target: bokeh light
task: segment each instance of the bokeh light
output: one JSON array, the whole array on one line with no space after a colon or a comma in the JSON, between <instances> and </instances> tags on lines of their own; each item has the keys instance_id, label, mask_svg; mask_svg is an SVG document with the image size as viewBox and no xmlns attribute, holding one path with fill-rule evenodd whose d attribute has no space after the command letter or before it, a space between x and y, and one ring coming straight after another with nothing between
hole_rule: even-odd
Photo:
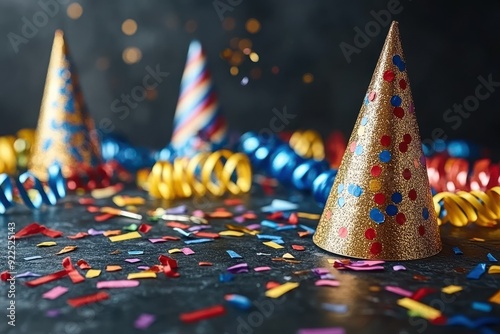
<instances>
[{"instance_id":1,"label":"bokeh light","mask_svg":"<svg viewBox=\"0 0 500 334\"><path fill-rule=\"evenodd\" d=\"M234 66L233 65L230 69L230 74L234 76L238 75L239 71L238 67Z\"/></svg>"},{"instance_id":2,"label":"bokeh light","mask_svg":"<svg viewBox=\"0 0 500 334\"><path fill-rule=\"evenodd\" d=\"M134 64L140 61L142 57L142 53L141 50L136 47L127 47L123 52L122 56L125 63L128 64Z\"/></svg>"},{"instance_id":3,"label":"bokeh light","mask_svg":"<svg viewBox=\"0 0 500 334\"><path fill-rule=\"evenodd\" d=\"M260 23L257 19L253 18L250 19L246 21L246 30L250 33L254 34L260 31L261 27Z\"/></svg>"},{"instance_id":4,"label":"bokeh light","mask_svg":"<svg viewBox=\"0 0 500 334\"><path fill-rule=\"evenodd\" d=\"M302 79L304 83L309 84L313 82L314 80L314 76L310 73L306 73L304 74Z\"/></svg>"},{"instance_id":5,"label":"bokeh light","mask_svg":"<svg viewBox=\"0 0 500 334\"><path fill-rule=\"evenodd\" d=\"M78 3L75 2L75 3L70 4L67 8L67 13L68 17L74 20L75 20L79 19L82 15L83 14L83 10L82 6Z\"/></svg>"},{"instance_id":6,"label":"bokeh light","mask_svg":"<svg viewBox=\"0 0 500 334\"><path fill-rule=\"evenodd\" d=\"M131 19L127 19L122 23L122 27L121 28L123 33L130 36L135 34L137 30L137 24L135 20Z\"/></svg>"},{"instance_id":7,"label":"bokeh light","mask_svg":"<svg viewBox=\"0 0 500 334\"><path fill-rule=\"evenodd\" d=\"M227 17L226 19L225 17L222 23L223 29L227 31L231 31L235 29L236 23L235 19L231 17Z\"/></svg>"},{"instance_id":8,"label":"bokeh light","mask_svg":"<svg viewBox=\"0 0 500 334\"><path fill-rule=\"evenodd\" d=\"M258 62L259 60L259 55L257 53L253 52L249 55L251 61L254 62Z\"/></svg>"}]
</instances>

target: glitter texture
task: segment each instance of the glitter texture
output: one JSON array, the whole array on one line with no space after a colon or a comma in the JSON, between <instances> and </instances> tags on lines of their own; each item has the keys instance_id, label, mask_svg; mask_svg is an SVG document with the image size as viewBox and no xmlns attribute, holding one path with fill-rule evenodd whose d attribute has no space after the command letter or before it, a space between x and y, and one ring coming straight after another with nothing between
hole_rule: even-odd
<instances>
[{"instance_id":1,"label":"glitter texture","mask_svg":"<svg viewBox=\"0 0 500 334\"><path fill-rule=\"evenodd\" d=\"M407 260L424 258L437 254L441 249L441 243L437 221L433 205L425 164L414 164L422 155L421 141L416 116L413 112L413 102L403 53L400 40L397 22L393 22L390 29L367 92L373 98L363 103L349 142L349 148L353 144L363 147L363 154L357 155L347 149L313 239L314 243L325 250L338 254L355 258L387 260ZM343 206L337 205L340 195L336 190L343 184L354 184L365 190L359 197L349 197ZM361 136L358 130L363 124L363 119L370 120ZM391 198L393 203L383 203L382 198ZM372 168L383 163L381 171ZM401 141L406 145L402 151L399 147ZM395 107L401 108L403 112L394 112ZM395 139L389 142L385 136ZM374 201L375 194L380 200ZM400 194L409 194L408 198ZM342 238L338 233L342 229Z\"/></svg>"}]
</instances>

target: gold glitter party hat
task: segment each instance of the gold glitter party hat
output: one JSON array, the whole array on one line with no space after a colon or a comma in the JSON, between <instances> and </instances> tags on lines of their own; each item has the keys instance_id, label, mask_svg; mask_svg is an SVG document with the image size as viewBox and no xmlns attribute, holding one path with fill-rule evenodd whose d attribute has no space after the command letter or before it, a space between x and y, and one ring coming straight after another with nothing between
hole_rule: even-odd
<instances>
[{"instance_id":1,"label":"gold glitter party hat","mask_svg":"<svg viewBox=\"0 0 500 334\"><path fill-rule=\"evenodd\" d=\"M340 167L313 238L314 244L333 253L354 258L384 260L408 260L424 258L437 254L441 249L439 230L432 200L412 97L397 22L393 22L391 26L361 108Z\"/></svg>"},{"instance_id":2,"label":"gold glitter party hat","mask_svg":"<svg viewBox=\"0 0 500 334\"><path fill-rule=\"evenodd\" d=\"M61 166L64 175L68 176L79 166L94 167L101 163L101 157L99 141L95 130L94 123L86 108L76 72L71 60L62 31L58 30L55 34L38 123L35 139L29 163L29 169L42 180L47 180L47 169L54 164Z\"/></svg>"}]
</instances>

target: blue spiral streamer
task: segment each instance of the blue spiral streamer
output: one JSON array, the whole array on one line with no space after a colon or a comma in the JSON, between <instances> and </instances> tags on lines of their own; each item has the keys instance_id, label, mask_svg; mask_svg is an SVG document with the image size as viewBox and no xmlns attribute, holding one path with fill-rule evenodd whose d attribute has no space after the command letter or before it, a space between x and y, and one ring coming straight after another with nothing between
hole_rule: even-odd
<instances>
[{"instance_id":1,"label":"blue spiral streamer","mask_svg":"<svg viewBox=\"0 0 500 334\"><path fill-rule=\"evenodd\" d=\"M133 146L127 141L117 136L106 136L101 141L101 148L103 159L107 162L112 160L116 161L124 168L129 171L136 171L142 168L149 168L153 166L156 160L154 156L156 152L145 148Z\"/></svg>"}]
</instances>

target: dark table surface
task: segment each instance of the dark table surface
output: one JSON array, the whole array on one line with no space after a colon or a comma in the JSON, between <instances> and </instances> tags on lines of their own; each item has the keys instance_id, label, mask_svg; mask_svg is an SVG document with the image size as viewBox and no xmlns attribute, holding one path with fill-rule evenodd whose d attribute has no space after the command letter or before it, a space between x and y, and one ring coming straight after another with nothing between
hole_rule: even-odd
<instances>
[{"instance_id":1,"label":"dark table surface","mask_svg":"<svg viewBox=\"0 0 500 334\"><path fill-rule=\"evenodd\" d=\"M113 243L103 236L90 236L77 240L71 240L66 237L93 228L100 230L119 229L136 221L124 218L116 218L100 223L94 221L95 214L89 213L71 196L55 207L47 207L37 213L20 206L0 218L1 271L7 270L7 223L14 222L17 231L31 222L37 222L64 233L63 237L51 239L41 234L16 241L16 270L17 274L29 271L43 275L62 270L62 258L70 256L74 265L80 259L86 260L93 268L102 270L101 276L74 285L68 277L33 288L27 287L23 283L35 278L20 278L16 280L15 303L15 327L8 326L6 314L8 283L0 282L1 306L0 333L65 333L69 334L92 333L124 333L145 332L134 327L134 322L141 313L155 314L156 319L146 332L155 333L296 333L300 328L344 327L347 333L415 333L500 332L500 324L473 330L462 326L438 326L420 318L409 318L407 310L395 304L402 297L383 289L388 285L398 286L411 291L424 287L433 287L438 291L425 297L422 302L441 310L447 318L461 314L473 319L489 316L500 316L500 305L491 303L493 310L489 313L474 310L471 306L474 301L485 302L500 289L500 275L485 274L478 280L467 279L465 275L479 263L489 263L485 255L490 252L500 260L500 229L490 229L473 226L462 228L442 226L443 251L434 257L415 261L385 263L385 271L357 272L336 270L327 260L340 257L321 250L312 243L311 236L299 238L296 230L277 231L264 227L261 233L281 235L285 242L285 249L272 249L253 236L235 237L221 237L213 242L186 246L195 251L194 255L168 254L168 249L185 247L183 240L154 244L147 239L166 235L179 236L172 228L165 226L164 222L152 223L153 227L143 238ZM169 255L178 261L180 278L168 278L161 274L155 279L142 279L136 288L106 290L111 297L107 300L77 308L68 305L67 299L97 292L96 281L126 279L128 273L138 272L137 266L158 264L159 254ZM291 199L300 204L300 211L322 213L310 196L298 193L289 194L284 188L271 195L265 195L258 189L252 189L253 194L242 197L244 206L259 213L258 223L266 216L259 209L275 198ZM211 306L222 303L226 309L225 315L191 324L181 323L179 314ZM186 200L167 204L152 200L139 209L143 211L160 206L187 204L190 210L198 208L208 211L225 205L220 199L198 201ZM246 261L251 268L270 265L272 271L235 274L234 281L220 282L219 275L226 272L229 266ZM264 296L267 281L286 282L300 282L300 287L275 300ZM340 282L340 287L315 287L314 282L319 278L310 271L299 275L295 272L317 268L326 266ZM249 311L240 310L225 302L224 295L233 293L247 296L255 304ZM54 300L42 299L43 293L58 285L69 288L69 292ZM340 313L324 310L322 303L345 304L348 312ZM296 264L272 261L272 257L280 257L288 251L301 263ZM231 220L212 220L210 231L224 231L226 222L236 224ZM463 286L463 291L449 296L440 292L441 288L451 285ZM62 255L54 254L68 244L79 246L75 251ZM42 241L56 241L58 246L45 248L35 247ZM123 269L117 272L106 272L105 267L111 264L121 265ZM229 249L236 251L243 259L233 259L225 252ZM405 265L406 271L393 271L392 266L397 263ZM142 262L130 265L123 259L138 257ZM57 309L61 314L53 318L47 316L46 311ZM318 221L300 219L300 223L314 227ZM305 246L305 251L296 251L291 248L292 243ZM128 250L143 250L143 255L127 255ZM42 259L27 261L23 258L40 254ZM459 246L464 255L455 255L451 248ZM147 196L144 192L132 190L125 194ZM213 266L203 267L197 264L201 261L213 262ZM110 199L96 201L99 205L112 204ZM484 238L484 242L469 240L475 238ZM258 251L271 256L257 256ZM109 254L118 249L120 254Z\"/></svg>"}]
</instances>

